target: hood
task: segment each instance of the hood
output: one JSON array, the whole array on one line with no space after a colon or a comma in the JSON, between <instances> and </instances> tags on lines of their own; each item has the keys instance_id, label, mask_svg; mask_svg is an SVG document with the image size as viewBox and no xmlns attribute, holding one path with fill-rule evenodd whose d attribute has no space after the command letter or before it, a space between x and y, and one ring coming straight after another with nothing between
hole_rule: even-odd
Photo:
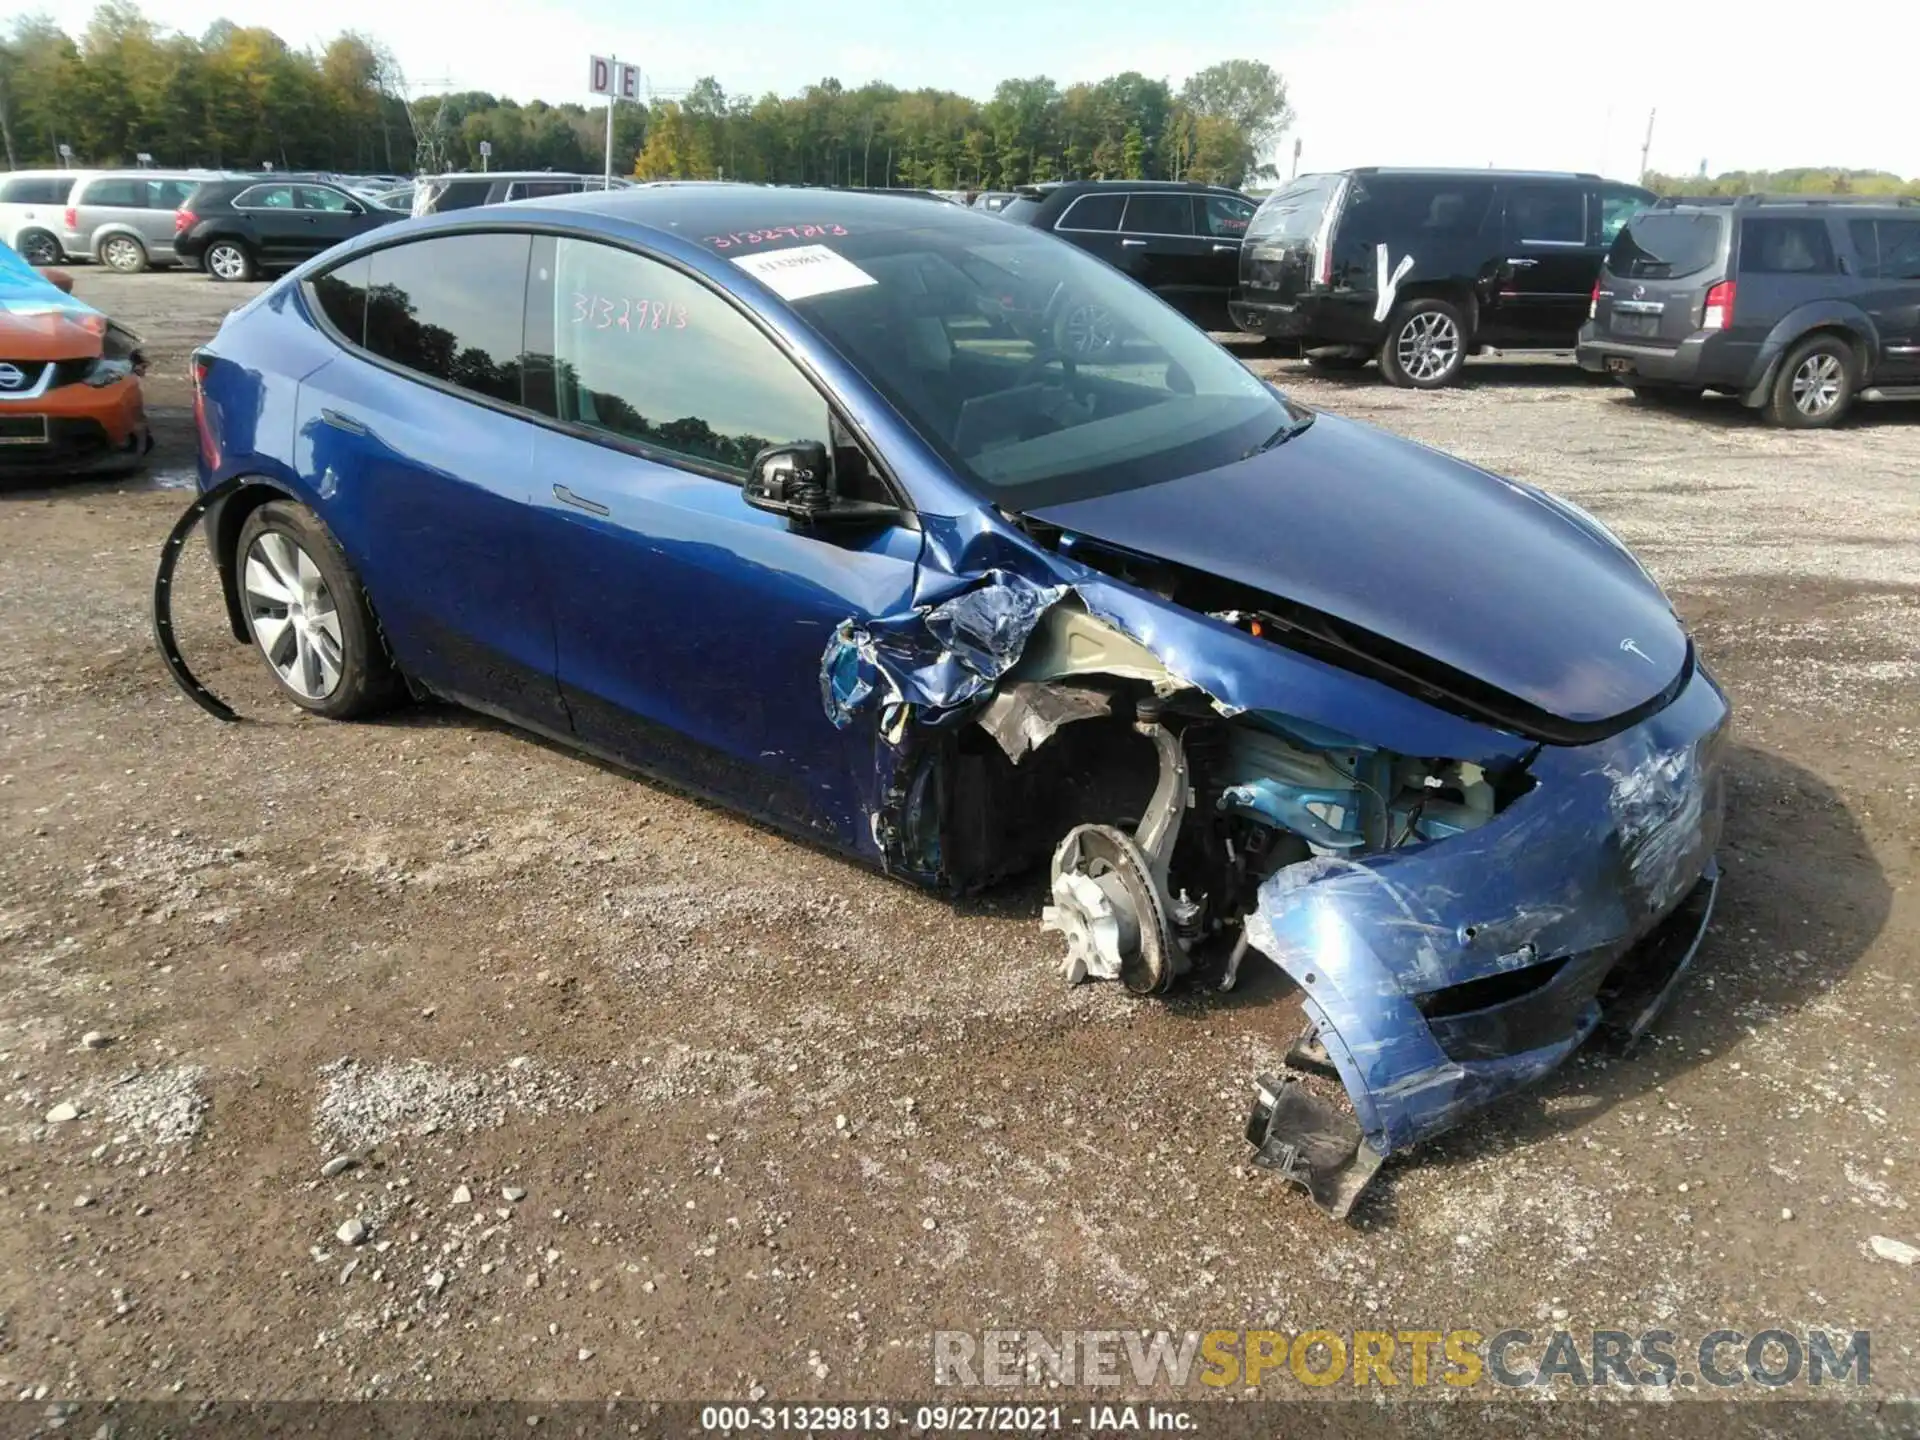
<instances>
[{"instance_id":1,"label":"hood","mask_svg":"<svg viewBox=\"0 0 1920 1440\"><path fill-rule=\"evenodd\" d=\"M1561 724L1540 727L1543 738L1576 739L1553 732L1597 727L1653 704L1673 687L1688 663L1689 640L1663 594L1629 554L1537 491L1375 428L1321 414L1311 426L1275 448L1225 467L1118 493L1028 511L1043 524L1245 586L1330 620L1343 648L1444 693L1460 694L1457 676Z\"/></svg>"}]
</instances>

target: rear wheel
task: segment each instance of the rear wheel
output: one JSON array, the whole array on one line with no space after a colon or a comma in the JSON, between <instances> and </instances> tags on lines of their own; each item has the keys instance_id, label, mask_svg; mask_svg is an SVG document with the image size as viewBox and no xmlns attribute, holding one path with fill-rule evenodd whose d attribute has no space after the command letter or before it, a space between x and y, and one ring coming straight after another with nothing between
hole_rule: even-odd
<instances>
[{"instance_id":1,"label":"rear wheel","mask_svg":"<svg viewBox=\"0 0 1920 1440\"><path fill-rule=\"evenodd\" d=\"M256 266L250 251L241 242L230 240L217 240L210 245L205 254L204 264L207 272L213 279L225 282L243 282L254 278Z\"/></svg>"},{"instance_id":2,"label":"rear wheel","mask_svg":"<svg viewBox=\"0 0 1920 1440\"><path fill-rule=\"evenodd\" d=\"M270 501L251 512L243 522L236 546L237 579L250 633L284 694L298 706L328 718L352 719L384 709L398 697L401 684L384 646L361 585L343 551L316 515L294 501Z\"/></svg>"},{"instance_id":3,"label":"rear wheel","mask_svg":"<svg viewBox=\"0 0 1920 1440\"><path fill-rule=\"evenodd\" d=\"M146 249L138 240L126 235L114 235L108 237L99 244L97 252L101 263L118 273L127 274L139 273L148 269L148 257Z\"/></svg>"},{"instance_id":4,"label":"rear wheel","mask_svg":"<svg viewBox=\"0 0 1920 1440\"><path fill-rule=\"evenodd\" d=\"M1852 346L1837 335L1825 334L1811 337L1790 351L1776 375L1765 413L1771 423L1791 428L1825 428L1837 424L1851 408L1855 387L1855 356Z\"/></svg>"},{"instance_id":5,"label":"rear wheel","mask_svg":"<svg viewBox=\"0 0 1920 1440\"><path fill-rule=\"evenodd\" d=\"M17 248L22 257L32 266L42 267L60 264L64 257L64 253L57 239L50 233L43 230L28 230L20 236Z\"/></svg>"},{"instance_id":6,"label":"rear wheel","mask_svg":"<svg viewBox=\"0 0 1920 1440\"><path fill-rule=\"evenodd\" d=\"M1422 298L1400 305L1391 315L1379 354L1380 371L1396 386L1432 390L1451 384L1458 376L1467 354L1466 322L1460 310L1451 303L1435 298Z\"/></svg>"}]
</instances>

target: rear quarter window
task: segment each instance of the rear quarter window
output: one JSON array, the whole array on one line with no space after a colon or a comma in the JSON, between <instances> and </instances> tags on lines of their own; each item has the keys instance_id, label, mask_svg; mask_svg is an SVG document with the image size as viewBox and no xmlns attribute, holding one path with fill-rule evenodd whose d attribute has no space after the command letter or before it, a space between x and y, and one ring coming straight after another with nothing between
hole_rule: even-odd
<instances>
[{"instance_id":1,"label":"rear quarter window","mask_svg":"<svg viewBox=\"0 0 1920 1440\"><path fill-rule=\"evenodd\" d=\"M62 204L72 188L72 176L59 177L32 177L11 179L0 185L0 203L29 204Z\"/></svg>"},{"instance_id":2,"label":"rear quarter window","mask_svg":"<svg viewBox=\"0 0 1920 1440\"><path fill-rule=\"evenodd\" d=\"M1391 179L1377 177L1357 179L1340 222L1342 241L1369 247L1384 242L1397 251L1402 246L1417 253L1422 239L1466 240L1478 234L1493 202L1495 187L1491 181L1452 179Z\"/></svg>"},{"instance_id":3,"label":"rear quarter window","mask_svg":"<svg viewBox=\"0 0 1920 1440\"><path fill-rule=\"evenodd\" d=\"M1836 257L1826 220L1818 217L1757 217L1744 220L1741 227L1739 271L1744 274L1821 275L1837 273Z\"/></svg>"},{"instance_id":4,"label":"rear quarter window","mask_svg":"<svg viewBox=\"0 0 1920 1440\"><path fill-rule=\"evenodd\" d=\"M1696 274L1714 265L1720 255L1726 218L1718 214L1688 213L1646 213L1632 219L1614 240L1605 265L1609 272L1626 279L1674 279Z\"/></svg>"}]
</instances>

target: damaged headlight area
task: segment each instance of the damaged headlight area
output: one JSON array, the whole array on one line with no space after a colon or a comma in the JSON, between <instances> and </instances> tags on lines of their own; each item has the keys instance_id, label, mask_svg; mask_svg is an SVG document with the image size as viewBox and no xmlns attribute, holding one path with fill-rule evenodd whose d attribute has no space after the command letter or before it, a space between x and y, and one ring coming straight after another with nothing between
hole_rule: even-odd
<instances>
[{"instance_id":1,"label":"damaged headlight area","mask_svg":"<svg viewBox=\"0 0 1920 1440\"><path fill-rule=\"evenodd\" d=\"M839 725L874 707L888 776L874 831L891 869L967 889L1049 862L1044 927L1061 935L1067 980L1115 980L1139 995L1163 993L1186 978L1228 989L1255 952L1298 985L1305 1026L1285 1057L1296 1078L1260 1077L1246 1133L1258 1164L1305 1188L1329 1214L1345 1216L1385 1156L1441 1133L1478 1108L1547 1074L1602 1025L1637 1036L1692 958L1713 900L1720 805L1718 753L1728 708L1709 677L1692 670L1673 702L1640 723L1588 746L1519 746L1507 762L1396 753L1344 729L1209 693L1123 627L1093 586L1045 586L997 571L972 587L894 619L841 629L822 660L823 701ZM1212 616L1240 629L1231 644L1274 645L1239 615Z\"/></svg>"}]
</instances>

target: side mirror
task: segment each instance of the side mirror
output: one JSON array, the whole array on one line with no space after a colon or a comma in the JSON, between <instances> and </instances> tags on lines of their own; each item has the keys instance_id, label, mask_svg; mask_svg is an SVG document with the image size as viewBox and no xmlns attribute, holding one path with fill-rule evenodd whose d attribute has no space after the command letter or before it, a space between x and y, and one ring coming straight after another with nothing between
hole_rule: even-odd
<instances>
[{"instance_id":1,"label":"side mirror","mask_svg":"<svg viewBox=\"0 0 1920 1440\"><path fill-rule=\"evenodd\" d=\"M757 454L742 493L748 506L808 525L833 511L837 498L828 448L819 441L768 447Z\"/></svg>"}]
</instances>

